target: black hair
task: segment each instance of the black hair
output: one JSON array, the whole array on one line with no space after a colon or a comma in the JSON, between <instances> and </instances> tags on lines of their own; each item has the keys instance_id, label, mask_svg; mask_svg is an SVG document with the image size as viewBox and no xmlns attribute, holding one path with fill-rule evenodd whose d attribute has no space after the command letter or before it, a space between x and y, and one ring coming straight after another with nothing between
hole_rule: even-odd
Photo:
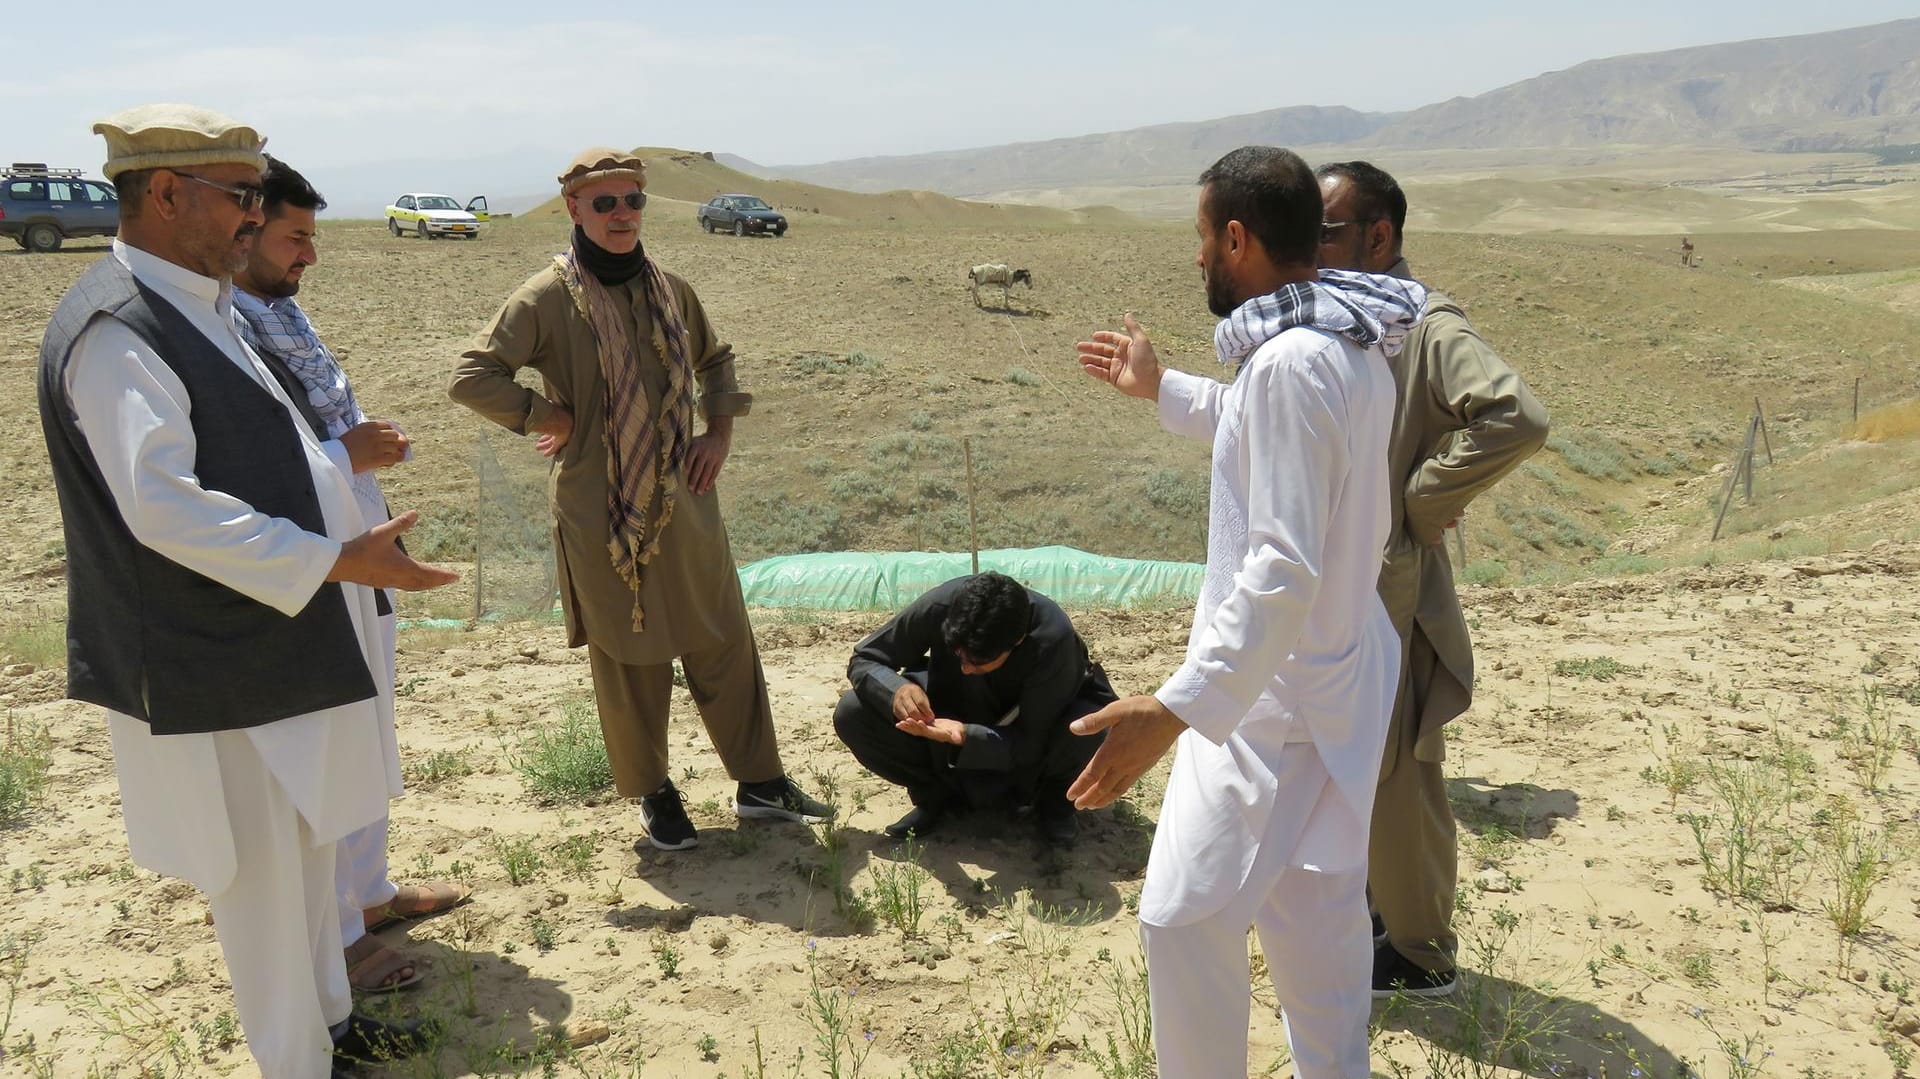
<instances>
[{"instance_id":1,"label":"black hair","mask_svg":"<svg viewBox=\"0 0 1920 1079\"><path fill-rule=\"evenodd\" d=\"M265 196L263 207L265 214L270 218L276 215L285 204L301 209L319 211L327 208L327 202L305 177L284 162L270 155L266 155L267 166L263 174L262 185Z\"/></svg>"},{"instance_id":2,"label":"black hair","mask_svg":"<svg viewBox=\"0 0 1920 1079\"><path fill-rule=\"evenodd\" d=\"M1355 210L1360 221L1388 220L1393 225L1395 248L1399 247L1403 235L1407 211L1407 199L1399 184L1390 174L1364 160L1321 164L1315 171L1317 177L1323 180L1331 175L1346 179L1353 189Z\"/></svg>"},{"instance_id":3,"label":"black hair","mask_svg":"<svg viewBox=\"0 0 1920 1079\"><path fill-rule=\"evenodd\" d=\"M1244 146L1226 154L1200 175L1198 183L1205 189L1206 213L1217 233L1235 219L1260 242L1270 259L1278 265L1316 265L1323 208L1318 182L1304 160L1288 149L1268 146Z\"/></svg>"},{"instance_id":4,"label":"black hair","mask_svg":"<svg viewBox=\"0 0 1920 1079\"><path fill-rule=\"evenodd\" d=\"M941 628L946 647L958 650L969 661L986 662L1009 652L1020 642L1029 629L1032 607L1030 596L1024 586L1004 574L988 571L971 577L954 595Z\"/></svg>"},{"instance_id":5,"label":"black hair","mask_svg":"<svg viewBox=\"0 0 1920 1079\"><path fill-rule=\"evenodd\" d=\"M138 216L153 175L156 169L135 169L118 172L112 180L118 203L119 215L122 220L130 220Z\"/></svg>"}]
</instances>

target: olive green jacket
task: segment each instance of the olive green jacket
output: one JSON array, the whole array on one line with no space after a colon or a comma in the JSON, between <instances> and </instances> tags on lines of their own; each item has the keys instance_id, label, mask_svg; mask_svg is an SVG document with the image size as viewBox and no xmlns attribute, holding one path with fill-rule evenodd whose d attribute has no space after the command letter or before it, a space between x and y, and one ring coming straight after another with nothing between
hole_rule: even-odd
<instances>
[{"instance_id":1,"label":"olive green jacket","mask_svg":"<svg viewBox=\"0 0 1920 1079\"><path fill-rule=\"evenodd\" d=\"M1418 722L1417 758L1437 761L1445 756L1439 728L1469 707L1473 677L1471 641L1444 543L1446 525L1459 519L1474 498L1500 480L1545 444L1548 436L1548 415L1521 378L1478 334L1454 300L1430 290L1423 319L1411 330L1403 350L1390 361L1398 394L1389 458L1393 530L1378 589L1403 644L1403 667L1424 653L1411 647L1417 633L1432 647L1430 669L1409 671L1395 705L1395 726ZM1396 276L1413 277L1404 259L1388 271Z\"/></svg>"},{"instance_id":2,"label":"olive green jacket","mask_svg":"<svg viewBox=\"0 0 1920 1079\"><path fill-rule=\"evenodd\" d=\"M560 593L571 647L591 643L625 664L655 664L719 645L750 632L715 488L702 496L688 493L682 476L662 477L662 491L671 490L676 504L655 556L642 569L641 599L645 630L632 630L633 593L613 568L609 547L606 386L593 333L551 264L523 283L478 334L454 370L448 388L450 398L515 433L525 434L558 404L573 413L573 432L551 470L549 488ZM738 388L730 346L718 339L694 291L681 277L665 274L686 330L702 416L745 416L753 398ZM629 339L638 343L650 413L657 416L666 384L665 341L648 308L641 278L610 289L630 301ZM523 366L538 371L544 384L539 394L514 380Z\"/></svg>"}]
</instances>

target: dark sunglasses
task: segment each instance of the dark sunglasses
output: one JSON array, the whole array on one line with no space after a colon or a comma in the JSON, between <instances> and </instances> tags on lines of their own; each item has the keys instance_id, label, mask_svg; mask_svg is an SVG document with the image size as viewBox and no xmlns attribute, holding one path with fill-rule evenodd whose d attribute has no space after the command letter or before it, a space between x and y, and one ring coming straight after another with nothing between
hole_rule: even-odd
<instances>
[{"instance_id":1,"label":"dark sunglasses","mask_svg":"<svg viewBox=\"0 0 1920 1079\"><path fill-rule=\"evenodd\" d=\"M647 198L645 192L634 192L621 196L606 194L595 196L590 202L590 206L596 213L605 214L613 212L619 203L624 202L629 210L639 211L644 208Z\"/></svg>"},{"instance_id":2,"label":"dark sunglasses","mask_svg":"<svg viewBox=\"0 0 1920 1079\"><path fill-rule=\"evenodd\" d=\"M211 180L191 173L169 170L176 175L222 192L235 199L243 213L250 212L263 204L265 196L264 190L260 186L250 185L232 185Z\"/></svg>"}]
</instances>

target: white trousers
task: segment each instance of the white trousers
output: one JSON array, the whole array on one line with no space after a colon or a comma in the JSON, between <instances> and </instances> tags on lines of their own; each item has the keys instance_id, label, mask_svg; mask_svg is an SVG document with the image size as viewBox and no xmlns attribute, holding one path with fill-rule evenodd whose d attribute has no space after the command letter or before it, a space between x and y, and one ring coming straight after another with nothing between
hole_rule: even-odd
<instances>
[{"instance_id":1,"label":"white trousers","mask_svg":"<svg viewBox=\"0 0 1920 1079\"><path fill-rule=\"evenodd\" d=\"M335 843L314 844L312 834L279 781L270 772L244 730L213 735L238 865L233 881L224 891L209 896L216 932L226 958L240 1025L264 1079L326 1079L332 1073L329 1027L348 1018L352 1003L344 965L334 885Z\"/></svg>"},{"instance_id":2,"label":"white trousers","mask_svg":"<svg viewBox=\"0 0 1920 1079\"><path fill-rule=\"evenodd\" d=\"M388 847L390 817L382 817L379 821L347 836L336 844L335 884L342 947L350 947L365 935L364 911L385 905L397 895L397 885L389 878Z\"/></svg>"},{"instance_id":3,"label":"white trousers","mask_svg":"<svg viewBox=\"0 0 1920 1079\"><path fill-rule=\"evenodd\" d=\"M1241 894L1220 912L1183 926L1167 927L1141 922L1141 937L1149 971L1150 1003L1159 1075L1187 1079L1243 1079L1248 1073L1249 963L1246 936L1250 926L1256 930L1284 1018L1296 1079L1366 1079L1370 1075L1368 1041L1372 947L1365 895L1365 872L1325 873L1289 867L1269 892Z\"/></svg>"},{"instance_id":4,"label":"white trousers","mask_svg":"<svg viewBox=\"0 0 1920 1079\"><path fill-rule=\"evenodd\" d=\"M385 905L397 895L397 886L389 877L388 848L390 818L383 816L380 820L339 840L335 878L343 949L351 946L365 935L364 910ZM389 684L396 684L397 615L389 614L378 619L382 651L388 664ZM373 505L384 507L376 488ZM363 499L363 513L370 508Z\"/></svg>"}]
</instances>

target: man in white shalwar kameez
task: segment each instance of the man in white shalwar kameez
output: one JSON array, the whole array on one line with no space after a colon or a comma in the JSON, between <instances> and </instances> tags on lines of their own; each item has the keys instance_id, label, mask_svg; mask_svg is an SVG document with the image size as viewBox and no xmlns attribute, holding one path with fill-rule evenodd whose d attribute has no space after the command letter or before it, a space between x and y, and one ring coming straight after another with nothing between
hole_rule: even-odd
<instances>
[{"instance_id":1,"label":"man in white shalwar kameez","mask_svg":"<svg viewBox=\"0 0 1920 1079\"><path fill-rule=\"evenodd\" d=\"M1083 809L1111 803L1177 742L1139 908L1159 1071L1183 1079L1239 1079L1247 1074L1247 930L1257 929L1286 1022L1296 1079L1365 1079L1372 947L1364 892L1368 822L1397 668L1398 641L1375 590L1390 519L1385 460L1394 407L1394 385L1384 357L1419 315L1421 287L1372 275L1316 272L1322 208L1318 184L1305 162L1285 149L1246 146L1225 156L1200 177L1199 257L1222 362L1240 365L1231 383L1162 368L1137 322L1078 346L1084 369L1129 394L1156 401L1163 427L1213 444L1206 571L1185 661L1153 696L1128 697L1074 724L1083 734L1106 729L1107 741L1069 793Z\"/></svg>"},{"instance_id":2,"label":"man in white shalwar kameez","mask_svg":"<svg viewBox=\"0 0 1920 1079\"><path fill-rule=\"evenodd\" d=\"M334 841L379 818L399 779L380 738L394 699L380 654L374 587L436 587L454 576L413 562L393 542L415 515L366 530L347 479L321 449L284 386L242 342L235 325L230 274L244 265L258 226L262 140L251 128L190 105L136 107L95 126L108 142L107 176L121 193L121 238L64 298L49 325L40 363L40 404L68 545L69 695L105 706L132 858L144 868L189 880L208 895L249 1048L267 1079L317 1079L334 1073L336 1051L366 1056L383 1042L396 1056L416 1047L420 1032L351 1014L334 899Z\"/></svg>"},{"instance_id":3,"label":"man in white shalwar kameez","mask_svg":"<svg viewBox=\"0 0 1920 1079\"><path fill-rule=\"evenodd\" d=\"M298 405L302 394L322 448L349 481L365 527L374 527L391 519L388 505L374 472L411 459L411 443L396 423L366 417L339 362L318 336L296 298L307 267L319 262L315 242L317 212L327 207L324 199L298 171L269 155L263 179L265 219L245 269L235 275L234 303L243 340L262 361L283 367ZM465 901L467 887L446 880L398 886L389 876L389 818L384 812L378 820L337 842L336 887L345 957L351 988L363 992L386 992L416 983L423 977L417 965L369 934L371 925L437 913ZM376 593L381 654L388 683L394 679L398 620L389 594ZM382 743L389 771L398 774L399 764L392 708L383 709Z\"/></svg>"}]
</instances>

